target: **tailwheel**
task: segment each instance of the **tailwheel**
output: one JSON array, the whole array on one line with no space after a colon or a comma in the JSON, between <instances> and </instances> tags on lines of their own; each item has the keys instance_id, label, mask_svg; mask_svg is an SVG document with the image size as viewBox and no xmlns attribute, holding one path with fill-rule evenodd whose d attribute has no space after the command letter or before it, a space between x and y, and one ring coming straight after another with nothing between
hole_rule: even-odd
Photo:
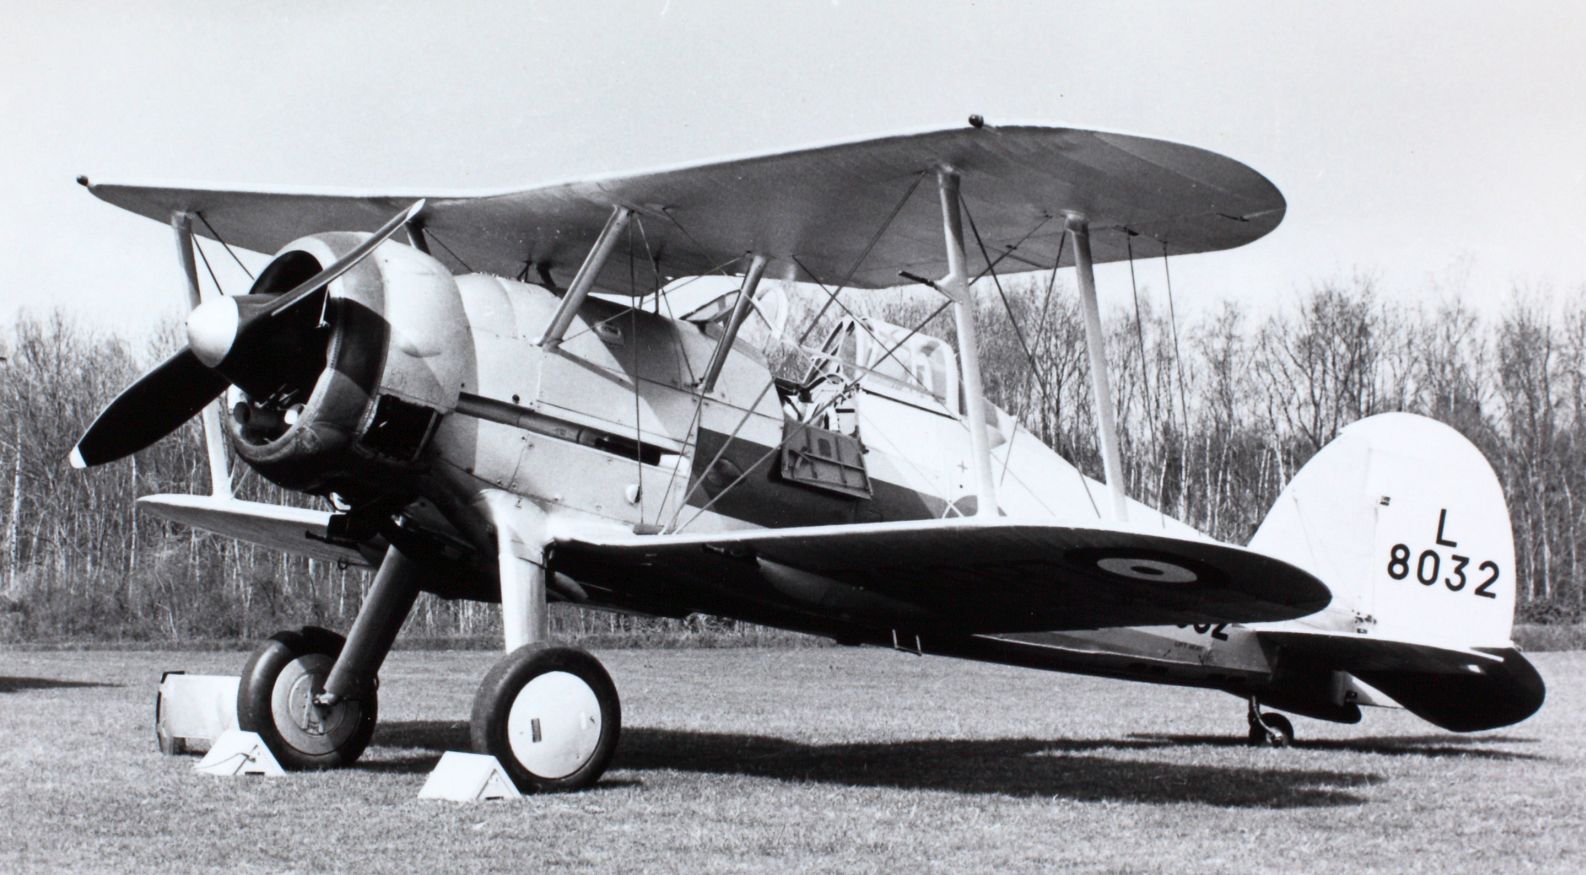
<instances>
[{"instance_id":1,"label":"tailwheel","mask_svg":"<svg viewBox=\"0 0 1586 875\"><path fill-rule=\"evenodd\" d=\"M619 697L607 671L590 653L574 648L529 644L503 657L488 673L476 695L471 716L471 738L475 751L495 756L520 790L525 792L577 790L592 785L607 768L617 745L621 719Z\"/></svg>"},{"instance_id":2,"label":"tailwheel","mask_svg":"<svg viewBox=\"0 0 1586 875\"><path fill-rule=\"evenodd\" d=\"M345 640L340 635L321 628L306 627L301 630L278 632L257 649L244 668L238 692L238 726L258 733L283 767L292 770L336 768L354 763L364 751L372 737L377 718L377 697L372 681L357 698L347 697L329 706L315 702Z\"/></svg>"},{"instance_id":3,"label":"tailwheel","mask_svg":"<svg viewBox=\"0 0 1586 875\"><path fill-rule=\"evenodd\" d=\"M1283 715L1273 712L1261 712L1258 703L1253 696L1250 701L1248 740L1250 744L1257 746L1280 748L1289 746L1293 743L1294 733L1292 723Z\"/></svg>"}]
</instances>

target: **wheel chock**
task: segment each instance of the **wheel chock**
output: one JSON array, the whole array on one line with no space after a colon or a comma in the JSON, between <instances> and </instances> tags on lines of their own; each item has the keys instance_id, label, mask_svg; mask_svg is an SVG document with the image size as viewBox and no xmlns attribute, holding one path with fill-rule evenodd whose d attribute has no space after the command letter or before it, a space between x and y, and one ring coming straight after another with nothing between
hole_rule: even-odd
<instances>
[{"instance_id":1,"label":"wheel chock","mask_svg":"<svg viewBox=\"0 0 1586 875\"><path fill-rule=\"evenodd\" d=\"M466 802L500 799L519 799L522 795L504 771L495 757L491 755L446 751L430 774L419 794L419 798Z\"/></svg>"},{"instance_id":2,"label":"wheel chock","mask_svg":"<svg viewBox=\"0 0 1586 875\"><path fill-rule=\"evenodd\" d=\"M285 776L285 771L257 733L233 728L225 731L216 739L203 759L193 769L206 774L224 776L244 775Z\"/></svg>"},{"instance_id":3,"label":"wheel chock","mask_svg":"<svg viewBox=\"0 0 1586 875\"><path fill-rule=\"evenodd\" d=\"M224 731L237 725L236 707L239 678L235 676L192 675L178 671L163 673L158 690L155 711L155 727L157 743L161 752L169 755L187 753L208 748Z\"/></svg>"}]
</instances>

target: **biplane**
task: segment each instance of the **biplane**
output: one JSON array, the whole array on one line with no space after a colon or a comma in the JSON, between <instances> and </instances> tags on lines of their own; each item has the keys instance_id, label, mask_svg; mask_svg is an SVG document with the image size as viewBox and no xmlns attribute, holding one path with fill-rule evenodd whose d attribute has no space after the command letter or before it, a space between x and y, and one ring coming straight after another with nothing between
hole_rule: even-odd
<instances>
[{"instance_id":1,"label":"biplane","mask_svg":"<svg viewBox=\"0 0 1586 875\"><path fill-rule=\"evenodd\" d=\"M1541 707L1544 683L1510 640L1515 591L1512 535L1500 484L1479 451L1448 426L1407 414L1379 415L1348 427L1296 474L1247 545L1220 542L1126 495L1093 268L1150 243L1175 256L1232 249L1271 233L1287 209L1277 187L1246 165L1203 149L1146 138L1054 126L968 126L509 191L440 195L232 190L82 181L97 198L174 227L190 305L186 346L128 387L92 423L71 455L79 468L125 458L201 416L213 494L144 496L142 509L225 536L374 570L365 601L345 637L317 627L277 633L250 657L238 688L237 715L290 768L340 767L357 761L376 727L378 671L419 593L500 604L504 654L481 682L471 710L471 739L525 790L577 789L595 782L611 761L622 722L617 688L594 655L548 640L550 602L658 616L716 615L866 645L1130 680L1218 689L1245 699L1252 743L1288 744L1291 714L1351 724L1365 705L1396 705L1452 732L1514 724ZM984 274L1072 268L1083 314L1104 479L1090 479L984 397L971 285ZM835 322L802 375L778 377L741 331L763 306L769 277L838 295L912 284L953 311L957 343L852 313ZM200 287L195 235L273 256L244 295ZM718 303L672 319L646 303L683 279L715 274L741 278ZM324 499L324 510L278 507L233 497L232 457L279 485Z\"/></svg>"}]
</instances>

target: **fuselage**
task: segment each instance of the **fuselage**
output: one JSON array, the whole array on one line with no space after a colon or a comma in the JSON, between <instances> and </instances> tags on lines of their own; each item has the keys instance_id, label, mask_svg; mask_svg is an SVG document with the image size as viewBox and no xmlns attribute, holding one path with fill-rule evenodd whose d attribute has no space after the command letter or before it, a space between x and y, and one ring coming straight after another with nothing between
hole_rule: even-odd
<instances>
[{"instance_id":1,"label":"fuselage","mask_svg":"<svg viewBox=\"0 0 1586 875\"><path fill-rule=\"evenodd\" d=\"M712 392L701 395L697 383L717 343L712 328L593 298L584 304L560 346L546 350L535 343L559 299L546 288L481 274L456 278L471 335L471 351L457 410L443 419L434 436L430 497L465 512L467 497L492 487L526 497L569 525L692 532L939 518L976 512L968 430L959 412L952 350L936 339L915 336L899 345L900 328L850 319L838 326L806 379L776 384L761 355L742 344L730 355ZM696 610L813 632L851 641L1147 681L1238 689L1269 683L1274 665L1250 629L1233 624L921 639L905 630L819 621L794 591L783 605L759 596L739 602L703 584L698 592L661 593L653 603L620 600L610 607L680 614ZM1005 513L1094 525L1105 490L995 407L990 437L999 508ZM1194 529L1145 504L1129 502L1130 522L1144 530L1194 537ZM788 460L786 446L797 429L811 454ZM596 605L611 588L587 579L580 589ZM822 439L858 448L845 457L840 446L820 458ZM855 488L855 461L862 467L863 488Z\"/></svg>"}]
</instances>

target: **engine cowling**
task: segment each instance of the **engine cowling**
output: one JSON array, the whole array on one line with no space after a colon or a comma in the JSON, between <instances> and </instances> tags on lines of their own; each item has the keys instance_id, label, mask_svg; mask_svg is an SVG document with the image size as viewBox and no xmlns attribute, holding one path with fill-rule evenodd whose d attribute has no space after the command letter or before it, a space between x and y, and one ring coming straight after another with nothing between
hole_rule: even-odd
<instances>
[{"instance_id":1,"label":"engine cowling","mask_svg":"<svg viewBox=\"0 0 1586 875\"><path fill-rule=\"evenodd\" d=\"M455 408L468 358L470 335L455 281L443 264L414 248L389 241L320 292L321 300L293 311L290 322L227 370L234 384L228 395L227 435L239 456L268 479L288 488L321 494L335 492L356 501L399 493L426 463L425 452L438 420ZM306 236L284 247L257 279L248 297L265 301L308 279L358 244L364 235L335 232Z\"/></svg>"}]
</instances>

